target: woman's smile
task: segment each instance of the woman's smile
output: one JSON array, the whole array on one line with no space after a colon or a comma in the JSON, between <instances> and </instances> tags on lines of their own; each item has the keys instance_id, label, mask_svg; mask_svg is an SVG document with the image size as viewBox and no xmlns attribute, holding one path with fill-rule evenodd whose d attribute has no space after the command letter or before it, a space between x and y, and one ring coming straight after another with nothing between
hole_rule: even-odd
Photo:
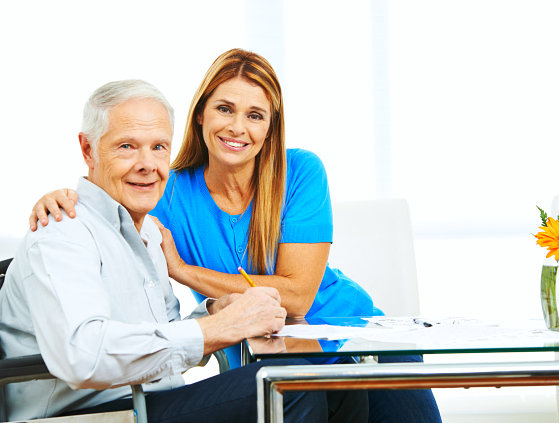
<instances>
[{"instance_id":1,"label":"woman's smile","mask_svg":"<svg viewBox=\"0 0 559 423\"><path fill-rule=\"evenodd\" d=\"M218 137L225 146L235 151L240 151L245 150L243 149L249 145L249 144L243 141L232 138L226 137Z\"/></svg>"}]
</instances>

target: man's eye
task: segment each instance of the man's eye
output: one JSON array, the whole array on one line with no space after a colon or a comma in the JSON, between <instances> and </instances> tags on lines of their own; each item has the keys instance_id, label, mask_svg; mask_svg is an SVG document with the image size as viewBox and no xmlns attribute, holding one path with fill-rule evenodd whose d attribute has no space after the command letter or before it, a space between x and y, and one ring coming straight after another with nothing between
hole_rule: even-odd
<instances>
[{"instance_id":1,"label":"man's eye","mask_svg":"<svg viewBox=\"0 0 559 423\"><path fill-rule=\"evenodd\" d=\"M161 144L159 144L155 146L154 149L155 150L164 150L165 148L165 146Z\"/></svg>"},{"instance_id":2,"label":"man's eye","mask_svg":"<svg viewBox=\"0 0 559 423\"><path fill-rule=\"evenodd\" d=\"M122 144L120 147L120 148L125 149L130 149L132 148L131 144Z\"/></svg>"}]
</instances>

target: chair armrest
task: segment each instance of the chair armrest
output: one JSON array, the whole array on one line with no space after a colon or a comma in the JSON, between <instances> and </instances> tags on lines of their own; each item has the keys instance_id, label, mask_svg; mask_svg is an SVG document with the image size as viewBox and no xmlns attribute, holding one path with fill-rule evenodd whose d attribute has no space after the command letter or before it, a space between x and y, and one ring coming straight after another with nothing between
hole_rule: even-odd
<instances>
[{"instance_id":1,"label":"chair armrest","mask_svg":"<svg viewBox=\"0 0 559 423\"><path fill-rule=\"evenodd\" d=\"M225 353L223 350L218 350L213 353L216 358L218 362L219 368L219 372L222 373L226 371L230 370L229 362Z\"/></svg>"},{"instance_id":2,"label":"chair armrest","mask_svg":"<svg viewBox=\"0 0 559 423\"><path fill-rule=\"evenodd\" d=\"M28 380L45 379L53 378L49 371L40 354L34 355L6 358L0 360L0 386L10 383L28 381Z\"/></svg>"},{"instance_id":3,"label":"chair armrest","mask_svg":"<svg viewBox=\"0 0 559 423\"><path fill-rule=\"evenodd\" d=\"M230 370L228 359L224 351L223 350L219 350L214 352L203 357L199 364L198 362L197 367L204 367L209 361L212 355L216 358L219 366L219 373L222 373L226 371Z\"/></svg>"},{"instance_id":4,"label":"chair armrest","mask_svg":"<svg viewBox=\"0 0 559 423\"><path fill-rule=\"evenodd\" d=\"M0 387L6 384L33 380L55 378L50 374L46 365L40 354L0 359ZM134 410L136 411L138 423L147 423L147 415L144 394L141 385L135 385L131 387L133 395Z\"/></svg>"},{"instance_id":5,"label":"chair armrest","mask_svg":"<svg viewBox=\"0 0 559 423\"><path fill-rule=\"evenodd\" d=\"M10 383L32 380L55 378L50 373L40 354L0 359L0 386ZM218 361L220 373L230 370L227 358L224 351L220 350L213 353ZM206 363L201 364L205 365Z\"/></svg>"}]
</instances>

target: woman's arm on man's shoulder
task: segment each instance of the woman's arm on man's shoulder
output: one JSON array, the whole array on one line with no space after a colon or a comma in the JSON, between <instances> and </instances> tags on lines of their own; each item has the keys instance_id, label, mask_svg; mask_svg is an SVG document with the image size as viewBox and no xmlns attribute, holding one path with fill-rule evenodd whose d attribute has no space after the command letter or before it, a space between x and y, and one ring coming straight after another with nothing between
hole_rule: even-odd
<instances>
[{"instance_id":1,"label":"woman's arm on man's shoulder","mask_svg":"<svg viewBox=\"0 0 559 423\"><path fill-rule=\"evenodd\" d=\"M78 198L77 192L71 189L66 188L53 191L46 194L34 205L29 220L29 224L31 231L35 231L37 228L37 221L43 226L48 225L48 214L52 214L56 221L62 221L62 216L61 209L65 211L70 218L74 218L76 215L75 208Z\"/></svg>"}]
</instances>

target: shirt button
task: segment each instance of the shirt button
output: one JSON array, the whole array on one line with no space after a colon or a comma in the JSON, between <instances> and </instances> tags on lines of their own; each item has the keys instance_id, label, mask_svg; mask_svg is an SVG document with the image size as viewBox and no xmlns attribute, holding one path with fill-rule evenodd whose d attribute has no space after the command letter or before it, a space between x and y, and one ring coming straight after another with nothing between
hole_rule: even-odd
<instances>
[{"instance_id":1,"label":"shirt button","mask_svg":"<svg viewBox=\"0 0 559 423\"><path fill-rule=\"evenodd\" d=\"M233 218L231 219L233 223L236 223L238 219L237 218Z\"/></svg>"},{"instance_id":2,"label":"shirt button","mask_svg":"<svg viewBox=\"0 0 559 423\"><path fill-rule=\"evenodd\" d=\"M243 252L243 248L242 247L238 247L237 250L238 253L242 253Z\"/></svg>"},{"instance_id":3,"label":"shirt button","mask_svg":"<svg viewBox=\"0 0 559 423\"><path fill-rule=\"evenodd\" d=\"M155 286L155 282L151 280L148 283L148 287L150 288L154 288Z\"/></svg>"}]
</instances>

